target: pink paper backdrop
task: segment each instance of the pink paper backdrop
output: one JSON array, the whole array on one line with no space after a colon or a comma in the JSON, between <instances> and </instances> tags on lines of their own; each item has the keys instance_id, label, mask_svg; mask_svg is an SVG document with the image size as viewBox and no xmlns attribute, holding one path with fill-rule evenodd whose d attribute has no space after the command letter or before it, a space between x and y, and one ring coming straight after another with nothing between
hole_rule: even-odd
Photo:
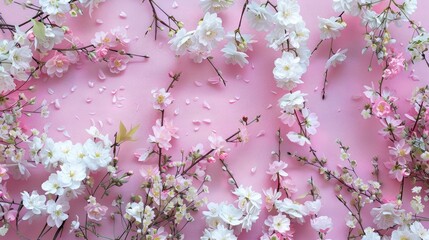
<instances>
[{"instance_id":1,"label":"pink paper backdrop","mask_svg":"<svg viewBox=\"0 0 429 240\"><path fill-rule=\"evenodd\" d=\"M84 129L92 126L91 118L99 128L99 121L103 122L102 131L113 136L121 120L127 125L141 125L137 135L138 141L122 145L120 156L122 169L132 169L137 173L142 166L133 156L136 149L148 147L147 137L151 132L151 127L160 114L152 109L150 90L167 86L169 82L168 72L182 72L182 76L172 91L175 102L167 111L166 116L173 119L180 129L180 140L173 142L174 148L170 151L174 157L180 157L180 149L188 150L197 143L207 144L207 137L213 129L225 137L235 132L240 125L238 121L244 115L250 118L262 114L261 122L250 127L251 140L248 144L233 147L228 162L239 184L251 186L259 192L273 184L265 173L271 160L271 152L277 148L275 133L280 127L285 134L289 129L280 122L277 100L284 93L276 87L272 74L274 60L280 53L267 49L263 35L249 29L245 19L242 32L255 34L257 41L248 61L252 63L242 69L227 65L217 50L214 62L222 71L228 86L208 84L206 80L217 75L208 63L196 64L186 57L176 58L169 48L167 32L161 32L155 42L153 33L144 35L152 19L149 4L136 0L109 0L93 13L92 18L85 16L70 20L70 28L87 44L97 31L107 31L117 26L129 26L128 34L133 40L130 51L150 55L150 60L132 60L125 72L119 75L110 75L104 65L83 61L80 67L74 67L61 79L43 79L32 81L37 89L35 94L40 99L54 100L58 98L62 107L58 110L51 106L51 116L45 121L35 117L25 123L29 127L41 128L47 123L51 124L50 135L57 140L67 139L57 128L64 127L70 135L73 142L84 141L87 137ZM319 117L321 125L312 141L319 154L328 158L332 167L339 163L339 150L335 142L339 138L351 148L351 156L359 162L359 174L369 178L372 157L377 156L382 161L388 157L387 142L377 133L381 126L375 119L364 120L360 114L365 99L356 99L362 95L363 87L379 80L380 70L375 63L373 72L367 72L370 54L361 54L364 30L357 18L346 16L347 28L334 44L335 48L348 48L348 60L330 72L326 100L322 101L320 91L323 79L324 66L328 52L328 43L324 43L318 52L312 57L309 71L304 76L305 84L299 88L308 93L308 105ZM294 160L285 158L289 165L288 172L301 190L297 195L305 191L307 179L312 175L321 190L323 207L321 213L334 219L334 229L327 235L332 239L345 239L347 232L344 219L347 212L335 198L333 191L334 182L328 183L318 177L317 170L306 166L302 166ZM325 17L338 15L332 11L332 1L300 0L301 10L311 34L309 48L313 48L319 40L318 16ZM194 28L203 14L196 0L177 0L178 9L172 9L172 0L158 1L167 11L183 22L188 29ZM418 82L408 79L408 71L385 83L400 96L403 105L414 87L428 84L426 77L428 70L422 63L411 67L422 80ZM209 201L233 201L232 188L227 182L227 176L222 170L219 162L208 170L214 180L210 184ZM232 31L237 27L243 1L239 0L225 12L220 13L225 29ZM15 195L24 190L39 189L47 174L39 170L32 182L18 181L9 184L10 191ZM194 223L185 230L186 239L198 239L204 228L204 220L198 214ZM24 17L17 6L6 8L0 5L3 16L8 22L20 22ZM316 239L317 235L308 225L295 225L297 239ZM250 232L241 235L238 239L256 239L261 235L265 211ZM420 1L414 19L427 23L428 17L429 1ZM139 175L135 174L122 190L125 197L132 193L139 193ZM398 39L397 49L403 49L411 35L409 30L403 28L392 35ZM382 167L386 197L394 198L398 189L387 190L389 186L395 186ZM123 108L113 104L111 91L122 88L117 95L126 99L122 101ZM308 153L285 140L282 152L297 151ZM203 124L196 132L192 120L211 119L212 124ZM29 236L34 236L31 229L40 229L42 221L36 221L24 231ZM81 211L85 203L76 201L69 216L74 216L77 209ZM97 77L100 69L108 75L104 82ZM203 108L204 100L211 105L211 110ZM108 226L105 230L106 235L115 230ZM119 17L121 10L128 15L125 19ZM236 97L240 98L235 104L228 103ZM69 89L77 85L77 90L72 94ZM101 25L96 24L96 18L104 21ZM261 131L265 132L265 136L255 137ZM48 94L47 88L54 90L54 94ZM94 87L87 86L89 81L94 82ZM98 92L101 87L107 88L103 93ZM199 88L194 81L204 83ZM86 98L92 98L92 103L86 103ZM13 234L6 239L18 239ZM257 169L255 173L250 173L253 166ZM180 113L176 116L172 113L176 109ZM71 235L63 239L73 239ZM185 104L187 98L191 104Z\"/></svg>"}]
</instances>

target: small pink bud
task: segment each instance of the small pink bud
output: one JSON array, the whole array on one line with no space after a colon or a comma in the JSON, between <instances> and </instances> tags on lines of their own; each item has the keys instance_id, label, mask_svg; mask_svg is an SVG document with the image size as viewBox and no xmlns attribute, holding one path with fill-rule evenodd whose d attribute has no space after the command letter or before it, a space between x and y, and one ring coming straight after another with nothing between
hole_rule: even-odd
<instances>
[{"instance_id":1,"label":"small pink bud","mask_svg":"<svg viewBox=\"0 0 429 240\"><path fill-rule=\"evenodd\" d=\"M216 161L216 159L215 158L211 156L211 158L210 156L207 160L208 163L215 163Z\"/></svg>"},{"instance_id":2,"label":"small pink bud","mask_svg":"<svg viewBox=\"0 0 429 240\"><path fill-rule=\"evenodd\" d=\"M223 161L224 160L228 157L228 154L226 152L222 152L219 156L219 159Z\"/></svg>"}]
</instances>

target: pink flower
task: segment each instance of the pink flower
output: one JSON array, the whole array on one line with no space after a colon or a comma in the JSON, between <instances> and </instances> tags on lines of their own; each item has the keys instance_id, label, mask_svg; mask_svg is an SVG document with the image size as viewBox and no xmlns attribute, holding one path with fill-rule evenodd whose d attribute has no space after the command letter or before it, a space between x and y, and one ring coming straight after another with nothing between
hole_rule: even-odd
<instances>
[{"instance_id":1,"label":"pink flower","mask_svg":"<svg viewBox=\"0 0 429 240\"><path fill-rule=\"evenodd\" d=\"M378 98L375 102L372 109L373 113L378 117L382 118L387 117L387 116L391 111L390 105L382 98Z\"/></svg>"},{"instance_id":2,"label":"pink flower","mask_svg":"<svg viewBox=\"0 0 429 240\"><path fill-rule=\"evenodd\" d=\"M144 166L140 169L140 173L141 175L145 180L152 179L160 174L158 167L150 166Z\"/></svg>"},{"instance_id":3,"label":"pink flower","mask_svg":"<svg viewBox=\"0 0 429 240\"><path fill-rule=\"evenodd\" d=\"M120 73L120 72L125 70L129 61L129 57L125 55L117 54L115 54L108 59L108 66L109 68L112 73Z\"/></svg>"},{"instance_id":4,"label":"pink flower","mask_svg":"<svg viewBox=\"0 0 429 240\"><path fill-rule=\"evenodd\" d=\"M274 181L278 180L277 179L277 175L281 176L279 177L285 177L289 175L283 170L287 168L288 164L282 161L275 161L269 165L269 169L267 172L267 174L272 175L271 179Z\"/></svg>"},{"instance_id":5,"label":"pink flower","mask_svg":"<svg viewBox=\"0 0 429 240\"><path fill-rule=\"evenodd\" d=\"M384 71L383 74L383 78L385 78L387 79L395 76L403 70L405 66L405 60L402 55L404 54L400 53L396 55L394 54L388 59L388 63L387 67Z\"/></svg>"},{"instance_id":6,"label":"pink flower","mask_svg":"<svg viewBox=\"0 0 429 240\"><path fill-rule=\"evenodd\" d=\"M115 40L116 37L113 34L104 32L100 31L102 32L99 32L95 33L95 38L91 40L91 42L95 47L100 46L102 45L111 48L117 46L117 42Z\"/></svg>"},{"instance_id":7,"label":"pink flower","mask_svg":"<svg viewBox=\"0 0 429 240\"><path fill-rule=\"evenodd\" d=\"M402 120L393 118L394 117L388 116L384 119L380 119L381 124L385 127L383 129L379 131L380 134L385 137L390 135L392 131L392 133L396 136L399 136L401 132L401 131L404 127L402 124Z\"/></svg>"},{"instance_id":8,"label":"pink flower","mask_svg":"<svg viewBox=\"0 0 429 240\"><path fill-rule=\"evenodd\" d=\"M173 102L173 99L169 96L172 95L163 88L159 89L153 90L150 92L152 93L153 101L153 108L159 110L163 110Z\"/></svg>"},{"instance_id":9,"label":"pink flower","mask_svg":"<svg viewBox=\"0 0 429 240\"><path fill-rule=\"evenodd\" d=\"M209 139L211 149L215 150L215 154L218 155L224 152L228 151L228 149L226 147L226 142L223 137L216 135L218 134L213 133L208 137L208 141Z\"/></svg>"},{"instance_id":10,"label":"pink flower","mask_svg":"<svg viewBox=\"0 0 429 240\"><path fill-rule=\"evenodd\" d=\"M402 164L406 164L408 156L411 150L411 147L406 143L404 139L402 139L398 142L396 142L395 141L394 146L395 147L389 146L389 152L390 154L396 157L397 161Z\"/></svg>"},{"instance_id":11,"label":"pink flower","mask_svg":"<svg viewBox=\"0 0 429 240\"><path fill-rule=\"evenodd\" d=\"M311 225L313 229L324 234L329 233L327 232L331 231L333 225L332 223L332 219L326 216L322 216L312 219L311 220Z\"/></svg>"},{"instance_id":12,"label":"pink flower","mask_svg":"<svg viewBox=\"0 0 429 240\"><path fill-rule=\"evenodd\" d=\"M159 147L166 150L170 149L172 146L170 143L172 136L169 130L165 126L161 126L158 124L156 124L156 125L152 127L153 133L153 135L150 135L148 140L150 142L158 144Z\"/></svg>"},{"instance_id":13,"label":"pink flower","mask_svg":"<svg viewBox=\"0 0 429 240\"><path fill-rule=\"evenodd\" d=\"M122 45L128 44L130 41L130 39L128 38L126 29L122 27L117 27L113 29L112 28L111 33L114 37L115 41Z\"/></svg>"},{"instance_id":14,"label":"pink flower","mask_svg":"<svg viewBox=\"0 0 429 240\"><path fill-rule=\"evenodd\" d=\"M96 201L95 197L91 196L90 196L88 201L88 205L85 206L84 209L87 212L88 218L96 221L100 221L105 215L108 209L106 206L103 206L96 202Z\"/></svg>"},{"instance_id":15,"label":"pink flower","mask_svg":"<svg viewBox=\"0 0 429 240\"><path fill-rule=\"evenodd\" d=\"M96 59L97 61L101 61L104 57L106 57L108 53L108 49L107 47L103 45L100 45L96 47L95 52Z\"/></svg>"},{"instance_id":16,"label":"pink flower","mask_svg":"<svg viewBox=\"0 0 429 240\"><path fill-rule=\"evenodd\" d=\"M48 76L52 77L56 76L61 78L66 71L67 73L70 63L69 59L64 55L62 54L57 54L46 62L45 66L45 70L48 75Z\"/></svg>"},{"instance_id":17,"label":"pink flower","mask_svg":"<svg viewBox=\"0 0 429 240\"><path fill-rule=\"evenodd\" d=\"M389 169L389 174L390 174L399 182L401 182L402 181L404 176L409 176L410 173L409 172L406 168L406 167L397 162L391 161L387 161L389 162L385 162L384 164L387 169Z\"/></svg>"},{"instance_id":18,"label":"pink flower","mask_svg":"<svg viewBox=\"0 0 429 240\"><path fill-rule=\"evenodd\" d=\"M172 138L178 139L180 137L177 134L179 128L175 127L172 120L165 118L163 124L163 125L169 132ZM157 125L161 126L161 121L159 118L156 122Z\"/></svg>"}]
</instances>

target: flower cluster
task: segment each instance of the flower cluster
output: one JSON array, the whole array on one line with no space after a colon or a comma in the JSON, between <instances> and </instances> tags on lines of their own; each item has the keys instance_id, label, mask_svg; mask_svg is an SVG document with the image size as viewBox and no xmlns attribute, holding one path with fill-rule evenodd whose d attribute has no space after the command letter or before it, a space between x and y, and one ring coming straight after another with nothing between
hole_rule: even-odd
<instances>
[{"instance_id":1,"label":"flower cluster","mask_svg":"<svg viewBox=\"0 0 429 240\"><path fill-rule=\"evenodd\" d=\"M222 19L218 17L216 13L210 13L206 13L201 21L195 30L188 31L184 28L179 29L172 39L169 42L173 51L175 51L178 56L184 55L188 53L195 62L200 63L205 59L209 58L212 50L216 47L217 43L223 40L225 34L224 29L222 25Z\"/></svg>"},{"instance_id":2,"label":"flower cluster","mask_svg":"<svg viewBox=\"0 0 429 240\"><path fill-rule=\"evenodd\" d=\"M237 196L237 208L232 204L230 204L223 202L219 204L211 202L207 204L208 211L204 211L203 214L206 220L207 227L204 231L204 234L201 238L202 240L217 239L221 236L227 235L229 239L237 239L232 228L238 226L242 229L250 230L254 222L259 218L259 214L261 210L262 200L261 194L252 191L251 187L246 187L240 186L233 191L233 194Z\"/></svg>"},{"instance_id":3,"label":"flower cluster","mask_svg":"<svg viewBox=\"0 0 429 240\"><path fill-rule=\"evenodd\" d=\"M112 162L111 147L112 144L107 135L101 135L99 131L95 127L91 127L88 131L92 138L87 140L84 144L74 144L70 141L61 142L57 142L43 134L41 137L35 136L30 147L32 157L36 164L42 164L47 170L51 171L49 179L40 186L50 198L46 203L42 201L45 197L39 196L37 192L33 192L30 196L27 192L22 192L24 206L28 211L23 219L28 219L35 215L40 215L45 213L48 215L47 224L52 227L60 227L68 217L66 213L70 208L69 201L83 194L84 180L88 179L90 172L105 168L111 173L115 173L116 169ZM102 214L96 212L101 210L105 212L107 210L99 206L96 202L94 197L91 197L86 208L91 219L100 219ZM39 201L30 201L34 198Z\"/></svg>"}]
</instances>

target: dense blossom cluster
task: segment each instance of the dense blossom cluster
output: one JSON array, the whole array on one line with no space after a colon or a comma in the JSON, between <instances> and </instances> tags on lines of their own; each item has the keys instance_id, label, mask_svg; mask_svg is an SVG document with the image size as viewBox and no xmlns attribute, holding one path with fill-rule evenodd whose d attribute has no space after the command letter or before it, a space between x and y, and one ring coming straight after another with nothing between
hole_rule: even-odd
<instances>
[{"instance_id":1,"label":"dense blossom cluster","mask_svg":"<svg viewBox=\"0 0 429 240\"><path fill-rule=\"evenodd\" d=\"M318 17L319 42L312 52L307 45L310 33L300 13L299 0L285 0L269 1L247 0L242 3L242 10L237 28L231 31L224 28L225 20L222 12L239 2L232 0L198 0L204 13L194 30L186 30L183 23L163 9L153 0L145 0L151 7L153 20L148 30L162 31L167 27L170 47L177 56L189 55L196 64L207 60L223 82L222 72L214 66L212 59L219 47L226 63L246 68L254 45L258 42L253 34L243 32L242 22L246 21L252 29L264 34L266 47L279 53L273 64L272 75L278 88L285 92L277 101L281 112L279 119L288 133L278 130L278 150L274 151L265 172L272 183L260 192L254 187L239 184L228 164L232 144L245 143L251 140L246 127L259 120L260 115L251 120L242 116L238 130L226 139L214 130L208 137L206 144L199 143L177 157L170 153L180 138L181 133L169 111L175 102L171 91L179 80L181 73L169 73L170 86L150 90L153 109L159 116L154 122L147 137L148 147L138 154L139 167L138 174L120 169L118 152L121 145L134 139L138 126L127 129L123 123L112 139L93 126L86 130L90 137L82 143L55 140L48 135L48 126L42 131L27 128L21 124L21 118L38 114L47 118L49 105L45 100L37 106L35 98L28 98L24 92L33 90L35 86L26 86L36 78L61 78L76 64L85 59L94 62L105 62L112 74L123 73L132 57L148 57L126 52L131 41L125 27L117 27L107 31L96 32L88 45L83 44L67 25L68 18L93 12L104 0L42 0L24 2L5 0L5 4L18 4L35 12L36 16L20 24L10 25L0 17L1 34L8 37L0 40L0 236L4 236L13 229L21 236L20 225L40 218L45 225L37 239L49 237L53 228L55 240L67 226L69 233L84 239L100 238L117 239L130 236L134 239L186 239L182 230L196 220L196 213L200 211L207 225L200 233L202 240L239 239L241 233L253 230L259 220L263 229L258 236L261 240L294 239L301 224L308 224L317 234L318 240L327 239L334 226L333 216L322 215L322 197L313 178L307 180L309 190L302 194L287 170L291 158L297 159L300 163L314 167L325 180L335 182L335 197L348 213L344 220L348 230L347 239L380 240L429 239L429 231L423 222L429 220L424 214L429 197L429 86L419 86L408 99L410 107L404 110L399 107L401 100L392 89L386 87L411 66L421 61L429 66L426 56L429 48L429 33L410 16L417 10L417 0L333 0L332 7L338 16ZM381 125L379 132L388 143L386 159L374 157L371 163L373 178L369 180L359 176L358 161L352 158L348 147L338 140L340 163L332 170L326 158L319 156L311 140L320 125L317 115L307 107L307 94L300 89L310 65L310 59L323 42L330 42L328 57L324 66L323 99L329 71L346 61L348 49L334 49L334 40L341 38L349 17L358 18L365 30L363 52L370 50L382 73L377 83L365 87L364 95L368 101L361 113L364 119L377 118ZM212 179L207 170L218 162L230 185L234 202L210 202L208 184ZM34 168L44 169L48 174L38 189L19 189L19 196L11 196L6 187L11 177L29 179ZM391 25L409 25L412 35L405 47L396 43ZM139 179L140 187L134 194L125 196L112 191L112 187L122 187L133 174ZM397 197L390 199L384 192L380 169L386 170L398 187ZM285 157L281 154L283 137L303 148L308 147L309 157L290 152ZM104 236L99 227L109 218L119 229L119 236ZM74 201L84 202L84 219L81 215L71 216ZM114 201L108 205L101 199L113 195ZM158 10L167 17L167 22L157 15ZM105 174L100 179L95 173ZM260 219L266 213L266 219Z\"/></svg>"}]
</instances>

